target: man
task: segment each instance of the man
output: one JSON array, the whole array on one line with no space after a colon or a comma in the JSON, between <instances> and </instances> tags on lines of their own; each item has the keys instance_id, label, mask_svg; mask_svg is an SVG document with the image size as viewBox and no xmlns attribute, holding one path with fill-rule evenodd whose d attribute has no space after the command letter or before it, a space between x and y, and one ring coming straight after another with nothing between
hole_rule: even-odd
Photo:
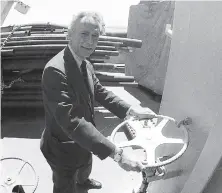
<instances>
[{"instance_id":1,"label":"man","mask_svg":"<svg viewBox=\"0 0 222 193\"><path fill-rule=\"evenodd\" d=\"M42 81L43 99L45 111L46 127L42 135L41 144L41 150L53 172L53 193L76 193L75 184L88 188L101 188L101 183L89 178L91 172L92 162L92 154L96 155L102 160L109 156L115 160L124 170L141 172L143 165L140 161L133 159L121 149L117 147L112 143L97 130L94 121L94 99L102 105L120 118L125 118L128 114L142 118L151 118L156 115L148 108L142 108L135 109L115 95L103 87L95 75L91 63L85 59L90 56L96 48L99 38L103 31L104 25L101 18L98 14L89 12L82 12L74 18L68 30L68 46L49 61L44 70L42 77Z\"/></svg>"}]
</instances>

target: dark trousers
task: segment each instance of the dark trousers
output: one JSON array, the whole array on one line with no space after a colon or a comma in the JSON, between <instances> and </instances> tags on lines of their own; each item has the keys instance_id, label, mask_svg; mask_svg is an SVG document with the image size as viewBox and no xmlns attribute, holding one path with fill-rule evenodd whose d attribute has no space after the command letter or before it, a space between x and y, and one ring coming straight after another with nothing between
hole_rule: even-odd
<instances>
[{"instance_id":1,"label":"dark trousers","mask_svg":"<svg viewBox=\"0 0 222 193\"><path fill-rule=\"evenodd\" d=\"M52 165L54 164L49 164L52 170L53 174L53 193L77 193L77 191L76 182L80 183L84 183L88 178L91 172L92 166L92 156L91 159L89 159L88 163L82 166L83 167L76 168L76 170L70 169L61 169L54 166Z\"/></svg>"},{"instance_id":2,"label":"dark trousers","mask_svg":"<svg viewBox=\"0 0 222 193\"><path fill-rule=\"evenodd\" d=\"M41 150L48 163L52 170L53 189L53 193L77 193L76 182L80 183L84 183L88 179L92 169L92 154L86 150L82 149L81 147L76 144L63 144L59 142L54 138L48 140L42 140L41 145Z\"/></svg>"}]
</instances>

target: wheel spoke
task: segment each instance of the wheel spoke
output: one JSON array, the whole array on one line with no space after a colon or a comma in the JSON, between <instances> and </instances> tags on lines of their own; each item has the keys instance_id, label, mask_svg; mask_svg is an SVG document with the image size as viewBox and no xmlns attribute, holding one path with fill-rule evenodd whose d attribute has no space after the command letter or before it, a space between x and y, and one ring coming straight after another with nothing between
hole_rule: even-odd
<instances>
[{"instance_id":1,"label":"wheel spoke","mask_svg":"<svg viewBox=\"0 0 222 193\"><path fill-rule=\"evenodd\" d=\"M24 167L27 163L28 162L24 162L24 163L21 167L19 171L16 176L17 177L21 172Z\"/></svg>"},{"instance_id":2,"label":"wheel spoke","mask_svg":"<svg viewBox=\"0 0 222 193\"><path fill-rule=\"evenodd\" d=\"M155 151L156 147L155 146L150 144L149 146L144 147L144 149L146 152L146 156L147 160L145 160L149 163L147 164L154 164L156 160L156 156Z\"/></svg>"},{"instance_id":3,"label":"wheel spoke","mask_svg":"<svg viewBox=\"0 0 222 193\"><path fill-rule=\"evenodd\" d=\"M166 125L169 121L169 119L164 119L156 126L155 130L161 131Z\"/></svg>"}]
</instances>

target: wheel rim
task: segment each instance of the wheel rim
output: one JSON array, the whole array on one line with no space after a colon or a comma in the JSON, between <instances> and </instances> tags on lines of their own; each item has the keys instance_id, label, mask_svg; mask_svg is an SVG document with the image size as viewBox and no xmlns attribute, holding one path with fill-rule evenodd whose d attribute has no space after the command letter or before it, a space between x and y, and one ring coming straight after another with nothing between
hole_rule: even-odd
<instances>
[{"instance_id":1,"label":"wheel rim","mask_svg":"<svg viewBox=\"0 0 222 193\"><path fill-rule=\"evenodd\" d=\"M184 124L178 124L176 120L170 117L159 115L158 114L158 118L162 118L164 120L157 125L155 125L155 128L152 128L155 130L157 126L159 126L159 130L161 130L165 127L168 122L169 121L173 122L177 127L182 129L184 136L183 142L183 146L179 152L177 154L170 158L164 161L160 161L156 162L157 160L154 158L148 158L148 160L153 160L143 167L147 168L154 167L158 167L170 164L178 159L183 155L187 148L189 143L189 137L187 129ZM115 144L119 147L124 147L139 146L146 151L146 158L150 152L151 150L152 152L151 156L155 155L155 151L157 147L164 143L160 143L154 147L144 147L147 146L143 144L147 144L151 145L148 143L142 143L141 140L141 138L143 142L142 136L139 140L135 138L135 139L118 144ZM115 136L120 128L121 128L125 125L130 123L129 122L133 120L133 118L126 120L119 124L113 131L110 137L110 139L114 144L114 140ZM177 143L176 140L182 140L177 138L172 138L172 139L176 141L170 141L173 143ZM137 132L140 132L138 129L137 130ZM165 137L161 138L164 139L164 138ZM169 139L171 139L170 138L166 138Z\"/></svg>"}]
</instances>

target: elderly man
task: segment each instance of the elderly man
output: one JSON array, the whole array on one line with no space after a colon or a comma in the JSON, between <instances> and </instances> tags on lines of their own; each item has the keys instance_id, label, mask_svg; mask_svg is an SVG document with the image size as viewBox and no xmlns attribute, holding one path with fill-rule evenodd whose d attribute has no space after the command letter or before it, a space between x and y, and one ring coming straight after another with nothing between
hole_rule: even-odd
<instances>
[{"instance_id":1,"label":"elderly man","mask_svg":"<svg viewBox=\"0 0 222 193\"><path fill-rule=\"evenodd\" d=\"M49 61L45 67L42 77L42 81L43 99L45 112L46 126L41 139L41 150L51 168L53 173L53 193L72 193L76 192L75 187L76 183L80 186L88 188L101 188L101 183L89 178L92 166L92 154L97 155L102 161L109 156L115 161L126 171L141 171L143 165L140 161L133 159L121 149L117 147L112 143L97 130L94 121L94 99L117 116L122 119L129 115L137 116L139 118L150 118L156 115L148 108L137 108L132 107L114 94L103 87L94 73L92 65L85 59L92 54L96 47L99 39L104 30L104 25L102 19L97 13L87 12L80 12L73 20L68 30L68 46Z\"/></svg>"}]
</instances>

